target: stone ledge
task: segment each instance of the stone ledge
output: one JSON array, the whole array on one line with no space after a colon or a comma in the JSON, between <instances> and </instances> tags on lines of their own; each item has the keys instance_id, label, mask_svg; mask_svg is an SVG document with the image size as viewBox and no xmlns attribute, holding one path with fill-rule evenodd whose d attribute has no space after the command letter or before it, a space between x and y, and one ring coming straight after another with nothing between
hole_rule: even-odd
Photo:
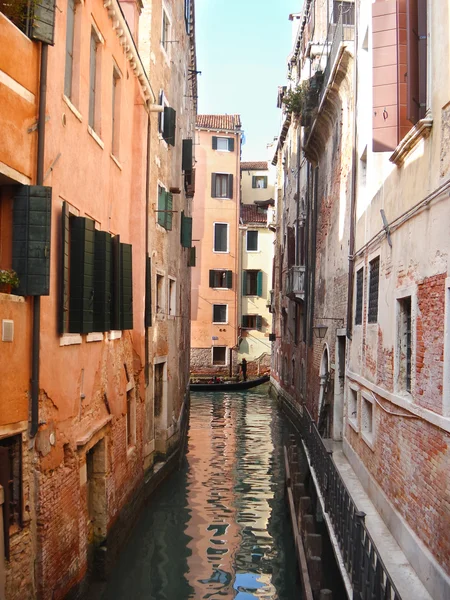
<instances>
[{"instance_id":1,"label":"stone ledge","mask_svg":"<svg viewBox=\"0 0 450 600\"><path fill-rule=\"evenodd\" d=\"M415 147L421 139L425 139L429 136L433 123L432 117L427 117L417 122L400 142L390 157L389 160L398 166L402 164L407 156Z\"/></svg>"}]
</instances>

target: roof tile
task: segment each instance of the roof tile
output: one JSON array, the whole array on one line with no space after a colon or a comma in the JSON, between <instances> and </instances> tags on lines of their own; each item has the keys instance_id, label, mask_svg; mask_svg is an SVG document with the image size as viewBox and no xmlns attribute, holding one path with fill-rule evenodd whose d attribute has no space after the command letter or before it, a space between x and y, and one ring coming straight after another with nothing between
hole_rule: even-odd
<instances>
[{"instance_id":1,"label":"roof tile","mask_svg":"<svg viewBox=\"0 0 450 600\"><path fill-rule=\"evenodd\" d=\"M241 124L240 115L234 114L236 115L197 115L196 122L197 127L206 129L225 130L230 131L241 130Z\"/></svg>"},{"instance_id":2,"label":"roof tile","mask_svg":"<svg viewBox=\"0 0 450 600\"><path fill-rule=\"evenodd\" d=\"M267 223L267 211L258 207L254 205L241 205L241 218L243 223Z\"/></svg>"},{"instance_id":3,"label":"roof tile","mask_svg":"<svg viewBox=\"0 0 450 600\"><path fill-rule=\"evenodd\" d=\"M265 161L258 161L256 162L241 162L240 166L241 170L268 170L268 163Z\"/></svg>"}]
</instances>

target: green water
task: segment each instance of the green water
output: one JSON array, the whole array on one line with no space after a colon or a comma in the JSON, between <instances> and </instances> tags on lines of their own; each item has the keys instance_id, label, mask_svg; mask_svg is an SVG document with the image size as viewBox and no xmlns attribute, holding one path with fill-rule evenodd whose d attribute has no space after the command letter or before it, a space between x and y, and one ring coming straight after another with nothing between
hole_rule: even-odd
<instances>
[{"instance_id":1,"label":"green water","mask_svg":"<svg viewBox=\"0 0 450 600\"><path fill-rule=\"evenodd\" d=\"M274 402L267 394L267 385L252 391L236 393L192 393L188 450L182 469L172 475L151 498L138 521L102 596L104 600L129 599L164 600L210 599L267 600L297 600L301 598L292 537L284 496L284 474L282 450L283 419Z\"/></svg>"}]
</instances>

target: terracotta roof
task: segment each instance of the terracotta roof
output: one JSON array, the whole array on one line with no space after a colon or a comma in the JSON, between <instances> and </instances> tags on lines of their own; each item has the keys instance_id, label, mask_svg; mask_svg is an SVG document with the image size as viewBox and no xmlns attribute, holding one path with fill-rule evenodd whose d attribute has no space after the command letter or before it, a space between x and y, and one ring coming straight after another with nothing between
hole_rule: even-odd
<instances>
[{"instance_id":1,"label":"terracotta roof","mask_svg":"<svg viewBox=\"0 0 450 600\"><path fill-rule=\"evenodd\" d=\"M232 131L236 130L240 130L241 126L240 115L197 115L196 122L197 127L206 129L225 130Z\"/></svg>"},{"instance_id":2,"label":"terracotta roof","mask_svg":"<svg viewBox=\"0 0 450 600\"><path fill-rule=\"evenodd\" d=\"M268 170L268 163L265 161L261 161L257 162L241 162L241 170Z\"/></svg>"},{"instance_id":3,"label":"terracotta roof","mask_svg":"<svg viewBox=\"0 0 450 600\"><path fill-rule=\"evenodd\" d=\"M241 212L240 210L241 218L243 223L267 223L267 211L258 207L254 205L241 205Z\"/></svg>"}]
</instances>

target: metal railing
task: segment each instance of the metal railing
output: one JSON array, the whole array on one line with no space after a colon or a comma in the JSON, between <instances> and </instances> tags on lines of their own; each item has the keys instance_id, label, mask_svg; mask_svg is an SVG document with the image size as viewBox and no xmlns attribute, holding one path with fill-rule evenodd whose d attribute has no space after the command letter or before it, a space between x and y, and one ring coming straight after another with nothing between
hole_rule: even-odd
<instances>
[{"instance_id":1,"label":"metal railing","mask_svg":"<svg viewBox=\"0 0 450 600\"><path fill-rule=\"evenodd\" d=\"M295 297L296 296L300 297L304 297L305 289L305 266L296 265L291 267L288 271L286 281L286 295Z\"/></svg>"},{"instance_id":2,"label":"metal railing","mask_svg":"<svg viewBox=\"0 0 450 600\"><path fill-rule=\"evenodd\" d=\"M300 418L301 435L308 451L310 463L316 474L319 486L325 505L325 511L330 517L347 572L352 583L353 591L353 600L401 600L401 597L392 580L365 525L365 513L358 510L332 458L331 452L326 447L316 425L306 407L302 406Z\"/></svg>"}]
</instances>

